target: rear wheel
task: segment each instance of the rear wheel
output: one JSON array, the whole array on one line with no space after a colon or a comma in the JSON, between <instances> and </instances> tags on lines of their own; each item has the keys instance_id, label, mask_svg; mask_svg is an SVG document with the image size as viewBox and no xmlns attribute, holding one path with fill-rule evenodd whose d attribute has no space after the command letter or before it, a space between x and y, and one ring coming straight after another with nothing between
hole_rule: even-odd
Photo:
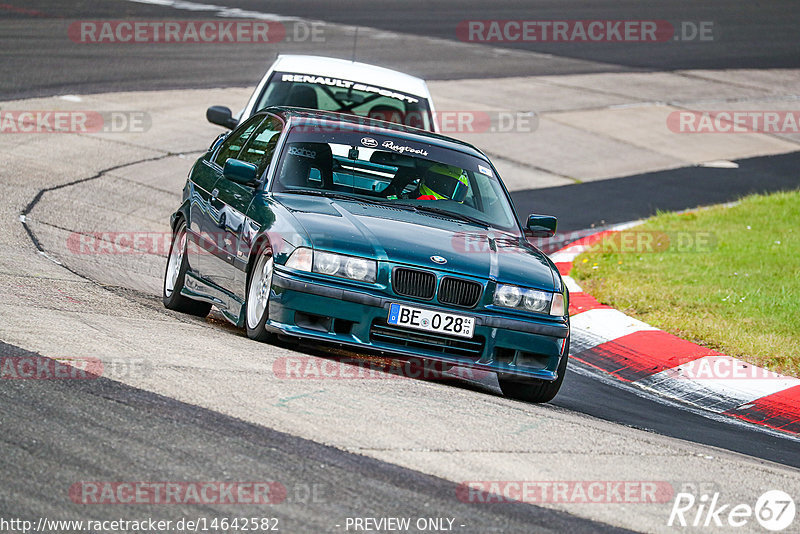
<instances>
[{"instance_id":1,"label":"rear wheel","mask_svg":"<svg viewBox=\"0 0 800 534\"><path fill-rule=\"evenodd\" d=\"M274 263L272 251L266 246L259 253L249 277L245 314L247 334L250 338L259 341L268 341L274 338L273 334L268 331L265 326L269 315L269 302L271 291Z\"/></svg>"},{"instance_id":2,"label":"rear wheel","mask_svg":"<svg viewBox=\"0 0 800 534\"><path fill-rule=\"evenodd\" d=\"M545 403L551 401L557 394L563 382L567 367L569 351L569 338L567 338L562 357L557 370L558 378L554 381L550 382L537 379L527 379L515 377L505 377L498 375L498 381L502 392L505 396L519 400L536 403Z\"/></svg>"},{"instance_id":3,"label":"rear wheel","mask_svg":"<svg viewBox=\"0 0 800 534\"><path fill-rule=\"evenodd\" d=\"M191 299L181 294L185 281L185 275L188 268L188 262L186 257L187 237L186 225L184 221L180 221L174 232L164 277L162 300L165 307L169 309L201 317L207 316L211 308L211 304Z\"/></svg>"}]
</instances>

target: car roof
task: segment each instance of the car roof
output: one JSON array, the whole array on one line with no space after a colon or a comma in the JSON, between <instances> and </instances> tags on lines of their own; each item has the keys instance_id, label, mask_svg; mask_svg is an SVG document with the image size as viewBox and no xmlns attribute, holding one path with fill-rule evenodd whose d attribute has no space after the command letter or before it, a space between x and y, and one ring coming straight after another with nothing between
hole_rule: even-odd
<instances>
[{"instance_id":1,"label":"car roof","mask_svg":"<svg viewBox=\"0 0 800 534\"><path fill-rule=\"evenodd\" d=\"M282 106L263 109L254 115L269 113L277 115L286 121L292 120L293 125L301 124L319 125L320 121L336 122L353 125L357 129L362 129L366 132L377 133L394 136L413 141L423 142L458 151L474 156L489 162L488 157L479 149L468 143L439 134L395 123L358 116L328 111L312 110L304 108Z\"/></svg>"},{"instance_id":2,"label":"car roof","mask_svg":"<svg viewBox=\"0 0 800 534\"><path fill-rule=\"evenodd\" d=\"M362 83L368 83L397 90L430 99L430 95L425 81L417 77L387 68L342 59L318 56L304 55L279 55L274 63L272 68L277 71L305 74L311 74L349 80Z\"/></svg>"}]
</instances>

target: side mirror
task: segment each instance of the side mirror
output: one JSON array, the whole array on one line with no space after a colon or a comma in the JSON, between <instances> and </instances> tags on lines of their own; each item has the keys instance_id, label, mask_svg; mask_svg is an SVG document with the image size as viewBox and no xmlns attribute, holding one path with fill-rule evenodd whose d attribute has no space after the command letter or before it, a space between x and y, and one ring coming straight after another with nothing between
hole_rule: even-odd
<instances>
[{"instance_id":1,"label":"side mirror","mask_svg":"<svg viewBox=\"0 0 800 534\"><path fill-rule=\"evenodd\" d=\"M228 158L225 163L223 170L223 177L234 182L246 185L253 185L257 180L257 169L256 165L232 158Z\"/></svg>"},{"instance_id":2,"label":"side mirror","mask_svg":"<svg viewBox=\"0 0 800 534\"><path fill-rule=\"evenodd\" d=\"M557 218L553 216L532 214L528 216L527 229L532 237L551 237L555 235L557 227Z\"/></svg>"},{"instance_id":3,"label":"side mirror","mask_svg":"<svg viewBox=\"0 0 800 534\"><path fill-rule=\"evenodd\" d=\"M232 112L228 107L222 106L210 106L206 112L206 117L209 122L222 126L229 129L233 129L237 127L238 121L232 117Z\"/></svg>"}]
</instances>

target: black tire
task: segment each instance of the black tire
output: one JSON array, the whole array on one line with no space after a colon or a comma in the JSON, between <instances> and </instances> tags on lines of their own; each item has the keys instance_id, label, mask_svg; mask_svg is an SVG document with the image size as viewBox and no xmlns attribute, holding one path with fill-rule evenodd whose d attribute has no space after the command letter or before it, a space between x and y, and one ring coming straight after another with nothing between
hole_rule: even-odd
<instances>
[{"instance_id":1,"label":"black tire","mask_svg":"<svg viewBox=\"0 0 800 534\"><path fill-rule=\"evenodd\" d=\"M212 306L208 303L191 299L181 294L185 281L185 275L188 268L188 261L186 257L187 235L185 222L181 220L174 231L164 276L164 282L162 286L162 300L165 307L169 309L200 317L208 316Z\"/></svg>"},{"instance_id":2,"label":"black tire","mask_svg":"<svg viewBox=\"0 0 800 534\"><path fill-rule=\"evenodd\" d=\"M218 227L223 230L225 230L226 220L226 214L222 213L219 218Z\"/></svg>"},{"instance_id":3,"label":"black tire","mask_svg":"<svg viewBox=\"0 0 800 534\"><path fill-rule=\"evenodd\" d=\"M498 374L498 381L502 392L505 396L519 400L535 403L545 403L550 401L556 396L560 389L563 382L567 367L569 352L569 338L567 338L564 353L557 369L558 378L552 382L536 379L527 379L516 377L504 377Z\"/></svg>"},{"instance_id":4,"label":"black tire","mask_svg":"<svg viewBox=\"0 0 800 534\"><path fill-rule=\"evenodd\" d=\"M277 337L266 329L266 323L269 317L269 300L271 293L271 286L274 261L271 249L267 246L262 246L258 253L248 274L247 293L244 309L245 325L248 337L254 340L264 342L272 341Z\"/></svg>"}]
</instances>

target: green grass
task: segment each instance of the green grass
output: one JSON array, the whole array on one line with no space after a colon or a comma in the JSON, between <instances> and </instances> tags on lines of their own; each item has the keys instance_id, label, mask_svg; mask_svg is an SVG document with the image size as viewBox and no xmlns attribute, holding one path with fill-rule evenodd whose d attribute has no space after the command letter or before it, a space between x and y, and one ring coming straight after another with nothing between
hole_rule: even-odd
<instances>
[{"instance_id":1,"label":"green grass","mask_svg":"<svg viewBox=\"0 0 800 534\"><path fill-rule=\"evenodd\" d=\"M661 329L696 343L784 374L800 376L800 191L746 197L733 207L718 206L685 214L659 214L646 222L579 256L571 274L586 291L600 301ZM619 243L630 245L620 252ZM648 245L653 252L640 252Z\"/></svg>"}]
</instances>

